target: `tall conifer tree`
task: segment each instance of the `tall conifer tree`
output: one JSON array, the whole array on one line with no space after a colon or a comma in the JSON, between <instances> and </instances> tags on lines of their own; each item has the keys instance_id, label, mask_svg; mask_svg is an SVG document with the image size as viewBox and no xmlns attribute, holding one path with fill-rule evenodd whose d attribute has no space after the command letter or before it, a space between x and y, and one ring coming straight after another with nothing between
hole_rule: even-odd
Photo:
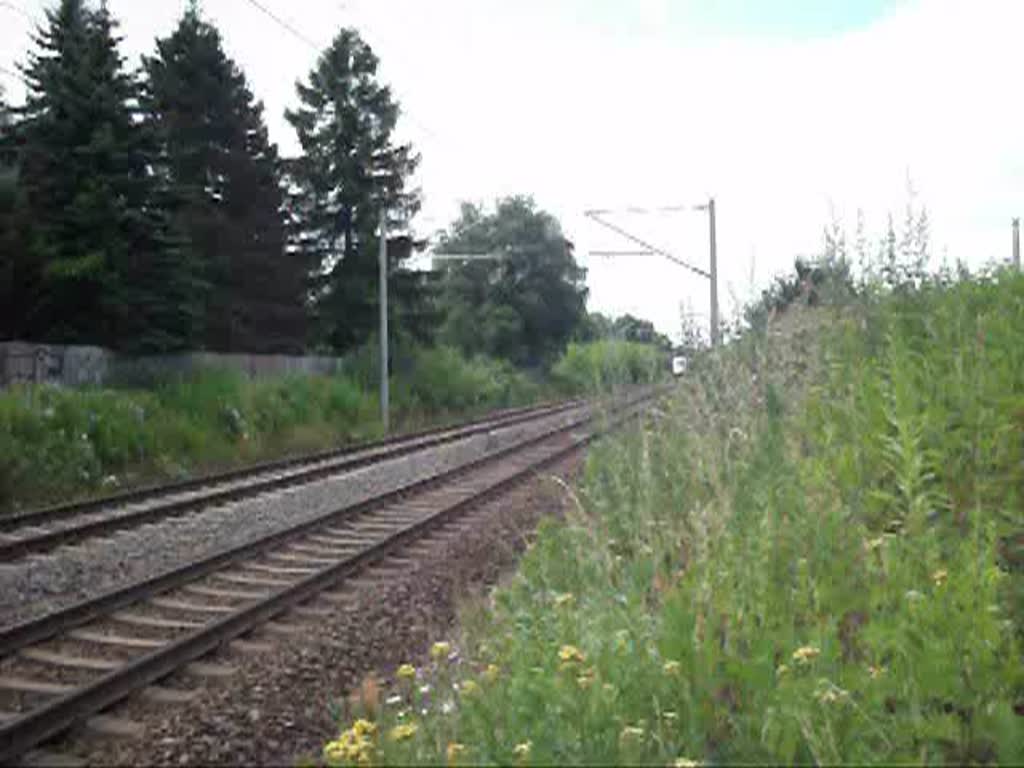
<instances>
[{"instance_id":1,"label":"tall conifer tree","mask_svg":"<svg viewBox=\"0 0 1024 768\"><path fill-rule=\"evenodd\" d=\"M400 110L389 89L377 80L378 58L355 30L342 29L322 56L306 82L296 84L301 105L285 114L297 132L303 154L289 163L293 245L316 268L315 296L321 339L336 350L345 351L367 340L377 326L378 250L381 210L387 210L390 233L403 231L420 205L418 192L408 190L408 182L419 161L408 145L396 145L393 135ZM416 305L416 280L396 279L391 284L393 303L398 307ZM392 248L389 270L399 274L402 261L413 253L411 248Z\"/></svg>"},{"instance_id":2,"label":"tall conifer tree","mask_svg":"<svg viewBox=\"0 0 1024 768\"><path fill-rule=\"evenodd\" d=\"M189 239L210 289L204 297L204 345L213 350L265 352L301 351L305 341L305 304L307 269L300 256L286 251L279 161L276 147L269 140L260 103L255 100L240 69L224 52L219 31L201 17L195 3L190 4L172 35L157 42L156 55L143 61L146 74L146 106L159 132L169 187L178 203L176 219Z\"/></svg>"}]
</instances>

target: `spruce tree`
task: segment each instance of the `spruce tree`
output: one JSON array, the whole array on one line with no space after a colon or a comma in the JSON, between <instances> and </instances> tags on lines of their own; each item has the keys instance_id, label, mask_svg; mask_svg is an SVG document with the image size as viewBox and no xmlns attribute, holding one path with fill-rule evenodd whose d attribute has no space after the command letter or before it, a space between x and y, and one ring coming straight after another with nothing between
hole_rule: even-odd
<instances>
[{"instance_id":1,"label":"spruce tree","mask_svg":"<svg viewBox=\"0 0 1024 768\"><path fill-rule=\"evenodd\" d=\"M293 245L315 268L314 294L321 341L341 352L366 341L377 326L377 311L379 223L382 209L387 209L389 233L404 230L419 206L419 194L406 188L419 160L408 145L396 145L392 137L400 110L389 89L377 80L378 58L355 30L342 29L322 56L306 82L297 84L300 107L285 114L297 132L303 154L288 164L293 193L290 202ZM417 280L398 279L390 284L392 305L397 308L416 304ZM389 257L389 272L398 272L413 249L393 249Z\"/></svg>"},{"instance_id":2,"label":"spruce tree","mask_svg":"<svg viewBox=\"0 0 1024 768\"><path fill-rule=\"evenodd\" d=\"M24 254L23 244L18 236L17 215L17 154L13 136L13 119L0 86L0 340L13 339L20 335L20 319L24 311L23 300L25 292L18 288Z\"/></svg>"},{"instance_id":3,"label":"spruce tree","mask_svg":"<svg viewBox=\"0 0 1024 768\"><path fill-rule=\"evenodd\" d=\"M29 91L17 129L21 153L19 184L31 222L27 260L36 271L37 285L26 316L26 329L33 337L61 342L103 344L134 351L164 350L189 344L194 313L189 305L191 281L187 264L162 209L158 184L152 171L156 160L152 134L138 117L138 83L125 69L114 21L105 5L93 11L80 0L63 0L57 8L47 11L47 22L35 35L36 50L24 70Z\"/></svg>"},{"instance_id":4,"label":"spruce tree","mask_svg":"<svg viewBox=\"0 0 1024 768\"><path fill-rule=\"evenodd\" d=\"M224 52L219 31L201 17L193 2L170 37L157 41L156 56L144 59L147 110L157 127L162 146L167 181L177 205L176 218L202 267L210 291L203 297L204 347L224 351L281 352L302 350L305 339L305 298L307 270L299 256L286 252L279 162L276 148L269 140L260 103L255 100L240 69Z\"/></svg>"}]
</instances>

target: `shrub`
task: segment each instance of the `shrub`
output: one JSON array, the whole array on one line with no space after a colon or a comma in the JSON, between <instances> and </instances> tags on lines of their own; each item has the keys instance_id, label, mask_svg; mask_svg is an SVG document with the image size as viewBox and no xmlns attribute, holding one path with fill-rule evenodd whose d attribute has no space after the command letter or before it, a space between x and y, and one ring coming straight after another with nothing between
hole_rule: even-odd
<instances>
[{"instance_id":1,"label":"shrub","mask_svg":"<svg viewBox=\"0 0 1024 768\"><path fill-rule=\"evenodd\" d=\"M409 369L395 380L396 404L407 410L421 410L434 416L461 412L507 407L531 401L540 395L542 389L508 363L482 357L466 358L456 349L449 347L439 347L431 349L417 350L412 356L412 363Z\"/></svg>"},{"instance_id":2,"label":"shrub","mask_svg":"<svg viewBox=\"0 0 1024 768\"><path fill-rule=\"evenodd\" d=\"M351 358L350 374L331 376L291 376L251 381L235 371L211 369L158 381L152 389L75 390L50 387L19 387L0 393L0 509L29 501L58 499L149 479L179 478L199 468L212 469L295 450L311 451L354 439L367 439L380 436L379 408L369 346ZM414 427L540 399L545 390L507 363L480 358L469 360L450 348L413 349L394 380L395 428Z\"/></svg>"},{"instance_id":3,"label":"shrub","mask_svg":"<svg viewBox=\"0 0 1024 768\"><path fill-rule=\"evenodd\" d=\"M631 342L606 340L586 343L572 343L551 371L553 379L563 392L570 393L586 392L597 393L630 385L649 384L666 376L667 361L662 351L655 346Z\"/></svg>"},{"instance_id":4,"label":"shrub","mask_svg":"<svg viewBox=\"0 0 1024 768\"><path fill-rule=\"evenodd\" d=\"M657 418L592 448L580 492L565 519L542 524L516 575L468 612L453 644L458 655L428 661L416 686L397 683L398 703L381 713L380 738L362 745L384 764L441 763L454 752L468 763L610 764L767 763L1019 763L1024 757L1024 732L1019 723L1024 700L1024 556L1021 552L1024 375L1024 276L1007 273L883 294L845 317L811 309L789 312L766 334L750 334L704 359L697 375L686 377ZM345 755L339 739L327 755Z\"/></svg>"}]
</instances>

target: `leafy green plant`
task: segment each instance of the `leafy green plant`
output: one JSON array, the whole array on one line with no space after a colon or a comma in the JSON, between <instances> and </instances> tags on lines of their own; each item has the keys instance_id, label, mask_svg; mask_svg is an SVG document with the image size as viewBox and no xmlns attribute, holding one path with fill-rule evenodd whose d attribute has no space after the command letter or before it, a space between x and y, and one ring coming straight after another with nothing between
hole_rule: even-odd
<instances>
[{"instance_id":1,"label":"leafy green plant","mask_svg":"<svg viewBox=\"0 0 1024 768\"><path fill-rule=\"evenodd\" d=\"M567 518L542 524L514 577L467 609L451 641L456 655L424 664L415 690L441 683L452 697L413 702L398 685L394 706L384 708L365 750L381 763L688 764L692 763L1016 763L1024 759L1022 637L1024 561L1021 556L1024 381L1024 276L998 272L973 278L922 282L911 290L871 292L842 312L793 307L765 333L751 333L698 362L671 400L648 423L594 446ZM336 750L328 762L347 762Z\"/></svg>"},{"instance_id":2,"label":"leafy green plant","mask_svg":"<svg viewBox=\"0 0 1024 768\"><path fill-rule=\"evenodd\" d=\"M591 392L596 393L620 388L624 386L652 383L665 377L668 364L665 354L656 346L633 342L606 340L586 343L571 343L562 357L552 368L552 377L557 386L568 392Z\"/></svg>"},{"instance_id":3,"label":"leafy green plant","mask_svg":"<svg viewBox=\"0 0 1024 768\"><path fill-rule=\"evenodd\" d=\"M18 387L0 394L0 507L112 490L139 482L182 477L199 470L220 468L295 451L312 451L348 441L380 437L379 407L373 370L376 360L368 346L351 358L351 376L288 376L251 381L235 371L211 369L183 376L156 378L150 389L131 388L76 390L51 387ZM548 388L505 362L482 358L468 359L451 348L413 349L393 379L394 428L417 428L501 408L532 403L547 395Z\"/></svg>"}]
</instances>

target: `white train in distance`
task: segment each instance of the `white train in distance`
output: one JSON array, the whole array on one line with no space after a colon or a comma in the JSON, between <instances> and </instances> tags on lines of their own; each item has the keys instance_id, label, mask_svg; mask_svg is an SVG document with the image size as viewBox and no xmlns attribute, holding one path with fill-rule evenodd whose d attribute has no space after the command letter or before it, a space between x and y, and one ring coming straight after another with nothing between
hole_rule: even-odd
<instances>
[{"instance_id":1,"label":"white train in distance","mask_svg":"<svg viewBox=\"0 0 1024 768\"><path fill-rule=\"evenodd\" d=\"M676 355L672 357L671 366L672 374L677 377L681 376L687 371L688 361L686 357L682 355Z\"/></svg>"}]
</instances>

